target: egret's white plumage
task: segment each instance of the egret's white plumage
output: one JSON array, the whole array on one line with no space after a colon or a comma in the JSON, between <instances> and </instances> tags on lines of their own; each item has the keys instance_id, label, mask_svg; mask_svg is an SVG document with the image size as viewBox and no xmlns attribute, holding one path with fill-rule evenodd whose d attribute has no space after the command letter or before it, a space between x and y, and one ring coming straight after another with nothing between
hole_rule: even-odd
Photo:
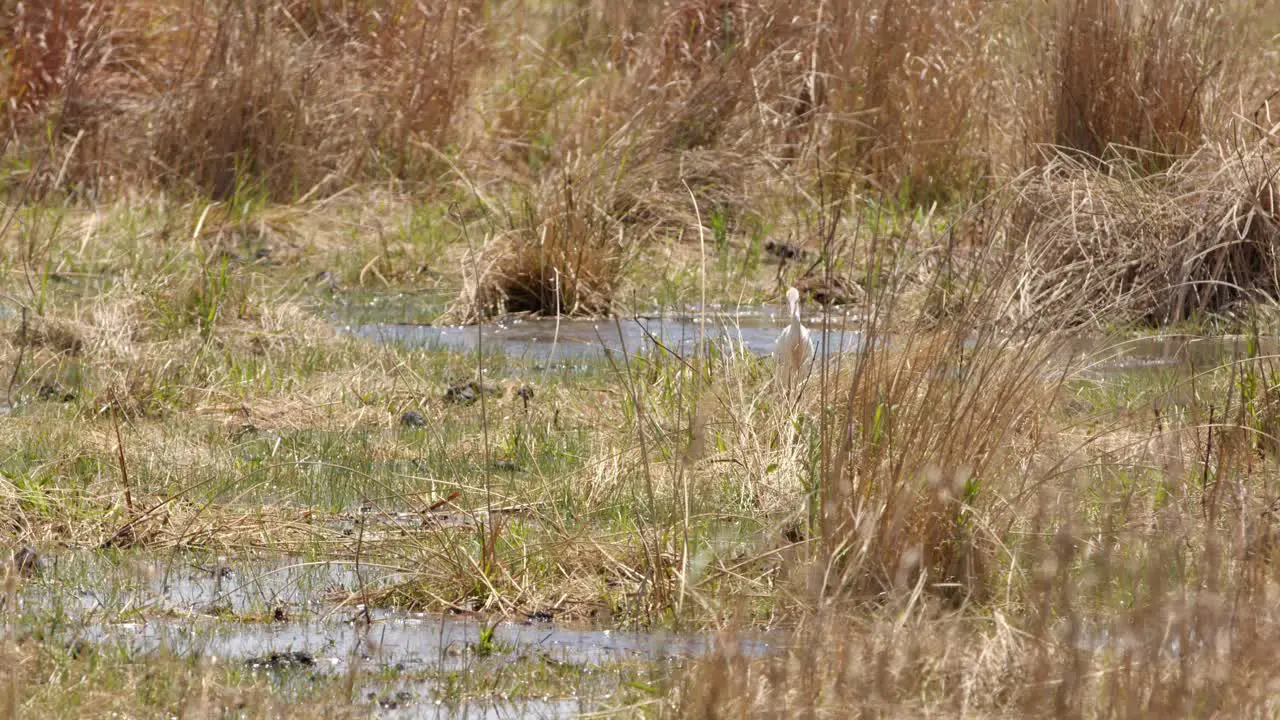
<instances>
[{"instance_id":1,"label":"egret's white plumage","mask_svg":"<svg viewBox=\"0 0 1280 720\"><path fill-rule=\"evenodd\" d=\"M801 322L799 291L793 287L788 289L786 296L791 317L791 321L778 337L775 348L775 355L779 380L785 388L793 388L799 380L803 380L809 369L809 363L814 353L814 345L809 331Z\"/></svg>"}]
</instances>

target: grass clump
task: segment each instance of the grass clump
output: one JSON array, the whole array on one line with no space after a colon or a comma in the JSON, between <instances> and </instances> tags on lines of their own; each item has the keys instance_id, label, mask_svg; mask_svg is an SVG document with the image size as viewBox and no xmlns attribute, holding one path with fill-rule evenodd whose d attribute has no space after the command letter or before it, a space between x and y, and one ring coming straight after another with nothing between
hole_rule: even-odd
<instances>
[{"instance_id":1,"label":"grass clump","mask_svg":"<svg viewBox=\"0 0 1280 720\"><path fill-rule=\"evenodd\" d=\"M581 184L567 174L558 185L548 187L538 200L526 200L519 215L513 217L508 230L491 239L483 252L490 256L481 269L475 271L451 313L466 321L508 313L519 313L537 316L599 316L610 312L628 249L625 238L626 228L610 211L613 187L606 179L588 177Z\"/></svg>"},{"instance_id":2,"label":"grass clump","mask_svg":"<svg viewBox=\"0 0 1280 720\"><path fill-rule=\"evenodd\" d=\"M1114 322L1165 325L1238 311L1248 301L1270 301L1277 298L1275 241L1278 228L1271 151L1261 148L1238 154L1206 149L1162 173L1144 178L1135 177L1121 163L1099 169L1063 157L1025 182L1021 190L1027 245L1013 304L1016 314L1048 327Z\"/></svg>"},{"instance_id":3,"label":"grass clump","mask_svg":"<svg viewBox=\"0 0 1280 720\"><path fill-rule=\"evenodd\" d=\"M1016 488L1019 462L1036 458L1045 439L1037 430L1058 389L1055 380L1040 371L1055 348L1051 341L1016 346L980 339L976 347L966 348L961 334L950 328L910 339L900 351L868 351L854 365L843 418L845 438L824 482L822 537L830 547L852 545L858 549L842 555L832 569L826 592L845 594L908 592L924 576L957 602L986 598L989 568L996 550L983 535L1005 521L994 500Z\"/></svg>"},{"instance_id":4,"label":"grass clump","mask_svg":"<svg viewBox=\"0 0 1280 720\"><path fill-rule=\"evenodd\" d=\"M491 285L506 311L551 316L601 315L607 313L611 307L624 249L617 239L611 236L609 227L594 208L579 206L571 187L565 186L561 201L543 209L540 218L528 205L521 229L515 231L509 251L498 261Z\"/></svg>"}]
</instances>

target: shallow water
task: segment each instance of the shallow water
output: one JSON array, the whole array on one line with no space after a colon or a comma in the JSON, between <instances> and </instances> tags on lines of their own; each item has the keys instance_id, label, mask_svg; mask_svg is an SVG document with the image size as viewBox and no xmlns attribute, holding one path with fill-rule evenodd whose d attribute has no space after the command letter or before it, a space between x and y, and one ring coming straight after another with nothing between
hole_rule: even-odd
<instances>
[{"instance_id":1,"label":"shallow water","mask_svg":"<svg viewBox=\"0 0 1280 720\"><path fill-rule=\"evenodd\" d=\"M325 598L348 594L361 583L353 562L309 562L284 558L248 561L235 561L203 556L126 556L116 559L104 553L80 552L44 559L43 580L27 587L24 599L39 606L56 605L73 618L86 617L111 621L144 612L149 615L184 615L229 612L241 615L267 614L278 608L293 612L318 610L326 606ZM366 584L373 584L390 574L386 569L365 566L360 573Z\"/></svg>"},{"instance_id":2,"label":"shallow water","mask_svg":"<svg viewBox=\"0 0 1280 720\"><path fill-rule=\"evenodd\" d=\"M330 321L347 333L369 341L473 354L482 343L486 352L534 361L536 366L569 366L623 351L645 357L664 347L685 357L696 350L702 329L708 345L758 355L772 354L777 336L788 320L782 308L772 306L708 307L706 314L693 307L680 312L648 314L630 318L592 320L508 318L477 326L435 326L424 321L432 315L424 311L420 298L379 297L367 302L341 306L330 313ZM1123 339L1085 334L1069 343L1062 362L1078 369L1081 376L1099 378L1121 374L1202 371L1245 356L1247 340L1242 336L1207 337L1183 334L1172 334ZM826 319L816 314L804 318L819 351L829 354L858 350L865 339L855 326L857 318L845 315ZM1258 350L1264 355L1280 355L1280 338L1263 337Z\"/></svg>"},{"instance_id":3,"label":"shallow water","mask_svg":"<svg viewBox=\"0 0 1280 720\"><path fill-rule=\"evenodd\" d=\"M243 664L256 672L270 673L280 692L303 686L317 673L344 673L353 668L362 669L360 695L376 716L400 718L566 718L601 708L617 691L617 674L607 664L616 661L660 663L707 653L723 642L743 653L762 654L775 651L778 644L765 637L740 635L722 639L714 636L627 632L559 626L545 619L496 624L488 652L478 654L485 626L480 619L357 607L348 602L364 581L366 587L399 575L392 568L362 567L359 575L351 562L309 562L288 558L237 560L187 553L156 554L73 552L41 559L40 571L21 587L18 626L45 635L56 633L69 648L85 641L132 658L162 649L184 657L202 657ZM581 675L572 697L490 697L437 700L437 696L451 697L432 673L468 673L483 660L492 672L508 673L509 662L572 664Z\"/></svg>"},{"instance_id":4,"label":"shallow water","mask_svg":"<svg viewBox=\"0 0 1280 720\"><path fill-rule=\"evenodd\" d=\"M1180 334L1171 334L1118 340L1084 337L1070 344L1070 351L1082 359L1074 362L1084 376L1104 376L1122 374L1145 374L1169 372L1193 374L1246 358L1248 349L1247 339L1241 336L1206 337ZM1280 360L1280 338L1264 337L1258 341L1257 357L1262 360Z\"/></svg>"},{"instance_id":5,"label":"shallow water","mask_svg":"<svg viewBox=\"0 0 1280 720\"><path fill-rule=\"evenodd\" d=\"M260 658L274 654L303 653L314 659L317 668L343 670L353 662L364 666L409 668L420 667L459 669L471 661L466 651L480 642L483 625L475 620L381 610L369 610L367 623L360 608L348 608L338 612L297 621L246 623L199 619L150 617L144 621L88 624L81 631L83 639L120 645L136 653L164 648L181 655L202 655L237 660ZM564 663L598 665L614 660L669 660L706 654L716 646L714 638L664 633L644 634L558 627L543 623L502 622L497 625L493 637L503 656L535 655ZM738 641L739 650L752 655L768 652L770 645L762 641Z\"/></svg>"},{"instance_id":6,"label":"shallow water","mask_svg":"<svg viewBox=\"0 0 1280 720\"><path fill-rule=\"evenodd\" d=\"M133 655L164 649L183 656L204 656L246 662L301 653L309 671L343 672L354 664L362 668L458 670L475 661L471 649L479 645L484 626L479 619L357 607L346 602L361 586L361 574L367 588L398 574L386 567L364 567L359 576L353 563L299 561L286 558L244 561L185 555L140 556L84 552L43 559L39 575L22 588L20 612L44 628L53 616L69 643L83 641L112 646ZM529 621L496 624L492 657L515 659L529 656L582 666L599 666L615 660L664 661L711 652L722 640L713 636L626 632L558 626L550 621ZM763 637L739 635L726 640L740 653L763 654L776 650L776 642ZM402 707L397 717L424 716ZM560 704L551 701L545 709L553 714ZM478 716L490 716L483 706L476 706ZM513 716L508 706L501 716Z\"/></svg>"},{"instance_id":7,"label":"shallow water","mask_svg":"<svg viewBox=\"0 0 1280 720\"><path fill-rule=\"evenodd\" d=\"M354 336L375 342L469 353L482 346L486 351L549 365L621 353L645 356L666 350L684 357L696 351L701 340L721 350L764 355L773 353L777 336L789 319L766 308L749 308L726 312L670 314L599 320L509 318L491 323L468 326L440 326L399 321L376 321L366 309L359 314L359 322L338 312L330 319L342 330ZM848 325L847 318L833 318L827 323L820 316L804 319L819 354L857 350L862 334ZM401 315L393 308L387 310L391 318Z\"/></svg>"}]
</instances>

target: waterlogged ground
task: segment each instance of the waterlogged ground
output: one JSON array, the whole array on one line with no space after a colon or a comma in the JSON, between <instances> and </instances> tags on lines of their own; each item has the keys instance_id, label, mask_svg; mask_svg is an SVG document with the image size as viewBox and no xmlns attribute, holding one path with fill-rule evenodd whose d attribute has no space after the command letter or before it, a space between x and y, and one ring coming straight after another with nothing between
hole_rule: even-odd
<instances>
[{"instance_id":1,"label":"waterlogged ground","mask_svg":"<svg viewBox=\"0 0 1280 720\"><path fill-rule=\"evenodd\" d=\"M417 451L389 458L373 440L342 431L284 427L259 428L251 420L230 433L240 473L258 467L267 479L238 494L238 500L330 508L323 520L309 521L301 555L259 553L252 557L208 553L39 548L39 562L8 606L15 638L38 636L74 652L138 664L162 657L201 659L269 679L275 692L305 700L351 679L362 708L379 717L566 717L646 706L686 661L721 647L753 656L775 652L785 637L621 630L604 616L562 617L555 607L523 613L424 612L400 608L394 600L364 601L420 574L414 555L380 552L376 561L334 560L358 540L372 549L411 543L415 537L451 532L465 538L489 522L488 511L466 512L407 503L403 488L421 489L425 479L441 482L429 498L449 497L449 488L478 485L486 469L502 499L519 497L517 486L531 475L552 477L579 462L573 447L494 453L488 464L473 451L456 447L448 429L401 424L389 433ZM388 343L429 354L445 366L467 368L484 341L488 377L544 377L551 368L564 377L608 376L625 355L687 354L703 341L722 352L766 355L785 320L773 308L660 314L617 321L511 319L482 327L435 326L423 322L439 309L430 299L404 298L318 309L334 327L372 345ZM813 332L827 354L856 349L859 336L847 320L831 318L828 333ZM508 533L539 524L516 508L509 513ZM536 415L544 402L540 396L525 413ZM230 494L217 488L211 499Z\"/></svg>"},{"instance_id":2,"label":"waterlogged ground","mask_svg":"<svg viewBox=\"0 0 1280 720\"><path fill-rule=\"evenodd\" d=\"M673 664L720 647L755 656L776 651L778 638L665 633L640 633L557 624L550 613L509 620L369 608L353 599L397 575L389 568L296 558L232 559L196 553L129 553L77 551L40 557L36 570L15 599L14 625L19 636L36 633L67 648L93 647L97 653L140 660L158 653L234 664L274 678L285 691L359 672L359 688L375 714L391 717L562 717L621 707Z\"/></svg>"},{"instance_id":3,"label":"waterlogged ground","mask_svg":"<svg viewBox=\"0 0 1280 720\"><path fill-rule=\"evenodd\" d=\"M489 625L470 615L432 615L381 608L369 609L352 598L397 574L385 567L284 557L256 560L210 557L186 552L155 555L74 552L42 559L40 581L30 585L21 600L32 611L53 611L84 630L88 639L113 640L139 651L162 646L235 659L250 659L290 653L307 655L336 668L356 660L384 666L429 666L462 667L462 655L479 645L487 628L492 628L491 642L509 653L536 652L559 662L600 665L623 660L677 659L705 652L718 639L708 636L663 632L639 633L556 625L551 614L532 614L520 622L502 621ZM769 639L742 637L734 644L748 655L770 652ZM228 622L201 629L200 622L221 620Z\"/></svg>"},{"instance_id":4,"label":"waterlogged ground","mask_svg":"<svg viewBox=\"0 0 1280 720\"><path fill-rule=\"evenodd\" d=\"M300 508L273 536L234 544L212 531L161 538L171 551L42 546L3 602L9 638L39 639L66 654L54 663L65 671L80 662L134 666L164 658L234 669L232 679L269 682L274 694L304 702L336 696L355 700L362 713L391 717L565 717L598 712L642 713L661 696L689 661L717 648L760 657L787 648L786 630L728 635L670 631L661 617L637 624L648 588L625 574L599 577L598 598L622 598L635 606L585 608L564 596L526 597L569 574L544 547L591 535L602 567L623 567L609 538L639 535L626 505L645 502L639 487L580 487L562 479L584 469L599 419L562 416L560 399L594 391L604 398L630 358L684 358L705 344L713 356L767 357L786 319L775 306L650 312L616 320L506 319L476 328L433 325L439 298L392 296L332 303L314 311L341 332L368 345L405 349L440 377L437 397L408 396L392 406L394 423L376 429L314 428L287 409L266 420L246 410L243 425L206 433L231 458L226 465L202 461L210 477L192 476L192 502L233 502ZM1227 372L1243 357L1264 358L1280 349L1273 340L1166 335L1115 340L1086 337L1070 340L1043 373L1063 375L1085 407L1171 407L1194 396L1200 377ZM761 502L757 497L733 498L735 472L767 475L776 469L727 466L721 487L703 488L685 508L709 543L692 554L696 564L709 555L768 556L776 551L758 525L718 509ZM449 597L433 596L439 582L458 582L485 553L484 532L500 527L504 568L540 557L499 594L491 588L459 589ZM472 376L481 349L486 379L536 384L540 395L507 394L493 410L505 428L489 436L489 417L447 390L450 379ZM856 317L810 315L805 318L823 355L836 361L862 344ZM1085 648L1115 645L1125 638L1103 627L1079 633L1073 642ZM35 403L5 409L21 416L73 401L43 387ZM145 485L166 470L144 465L133 469L133 481ZM482 609L452 598L500 595L508 599ZM214 539L229 542L237 552L190 549ZM610 620L614 610L628 617L628 631ZM115 472L108 463L92 470L99 476ZM603 495L587 503L583 492Z\"/></svg>"}]
</instances>

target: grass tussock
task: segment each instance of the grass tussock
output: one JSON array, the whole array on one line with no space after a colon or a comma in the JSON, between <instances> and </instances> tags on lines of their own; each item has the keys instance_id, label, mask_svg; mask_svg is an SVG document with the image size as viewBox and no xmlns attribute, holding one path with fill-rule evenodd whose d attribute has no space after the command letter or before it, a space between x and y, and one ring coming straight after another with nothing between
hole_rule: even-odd
<instances>
[{"instance_id":1,"label":"grass tussock","mask_svg":"<svg viewBox=\"0 0 1280 720\"><path fill-rule=\"evenodd\" d=\"M566 189L563 204L554 204L543 218L535 218L531 208L526 211L525 229L516 235L507 256L500 260L493 282L493 292L497 294L505 311L541 315L602 315L608 313L612 304L622 249L618 242L609 237L607 226L576 208L571 189Z\"/></svg>"},{"instance_id":2,"label":"grass tussock","mask_svg":"<svg viewBox=\"0 0 1280 720\"><path fill-rule=\"evenodd\" d=\"M537 197L526 199L518 213L508 220L510 227L489 240L483 252L490 258L473 274L451 312L466 321L513 312L541 316L597 316L610 313L630 240L627 234L633 230L619 218L630 213L629 208L618 209L626 199L617 196L618 182L612 177L568 173L556 183L547 183Z\"/></svg>"},{"instance_id":3,"label":"grass tussock","mask_svg":"<svg viewBox=\"0 0 1280 720\"><path fill-rule=\"evenodd\" d=\"M1277 297L1276 234L1278 230L1272 153L1264 147L1241 153L1207 149L1162 173L1139 179L1118 163L1098 169L1062 157L1022 185L1022 214L1027 242L1021 272L1009 307L1013 315L1049 326L1134 322L1158 325L1229 313L1247 301L1271 301Z\"/></svg>"},{"instance_id":4,"label":"grass tussock","mask_svg":"<svg viewBox=\"0 0 1280 720\"><path fill-rule=\"evenodd\" d=\"M1017 347L979 339L977 347L966 348L964 336L955 327L910 337L901 349L869 350L860 357L851 372L843 418L845 438L824 483L822 535L829 547L856 547L835 559L825 592L874 595L893 590L907 593L925 576L957 601L987 596L988 570L1000 549L991 543L994 528L1006 522L999 498L1024 491L1018 476L1042 452L1046 437L1040 432L1062 380L1042 373L1055 344L1044 340Z\"/></svg>"}]
</instances>

